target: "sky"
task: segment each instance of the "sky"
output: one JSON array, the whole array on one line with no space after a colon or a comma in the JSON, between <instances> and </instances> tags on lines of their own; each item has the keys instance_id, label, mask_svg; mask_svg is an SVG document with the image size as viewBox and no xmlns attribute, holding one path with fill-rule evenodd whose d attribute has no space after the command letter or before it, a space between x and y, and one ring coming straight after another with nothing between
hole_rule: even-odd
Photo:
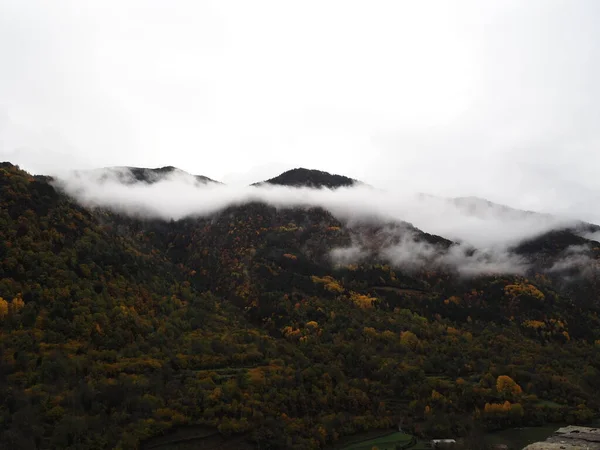
<instances>
[{"instance_id":1,"label":"sky","mask_svg":"<svg viewBox=\"0 0 600 450\"><path fill-rule=\"evenodd\" d=\"M123 165L154 167L169 165L236 185L270 178L292 167L306 167L347 175L385 189L451 196L478 196L519 208L565 214L600 223L600 126L600 32L597 26L600 3L594 0L382 1L173 1L3 0L0 5L0 160L7 160L35 173Z\"/></svg>"}]
</instances>

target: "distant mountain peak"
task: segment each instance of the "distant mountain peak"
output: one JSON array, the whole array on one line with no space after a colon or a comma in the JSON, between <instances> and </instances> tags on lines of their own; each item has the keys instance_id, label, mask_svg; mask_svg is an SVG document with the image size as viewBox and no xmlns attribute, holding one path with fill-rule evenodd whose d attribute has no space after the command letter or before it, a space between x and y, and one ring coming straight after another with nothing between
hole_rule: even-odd
<instances>
[{"instance_id":1,"label":"distant mountain peak","mask_svg":"<svg viewBox=\"0 0 600 450\"><path fill-rule=\"evenodd\" d=\"M360 183L359 181L342 175L328 173L324 171L302 168L295 168L282 173L276 177L272 178L261 183L255 183L258 185L265 183L277 185L296 187L328 188L333 189L343 187L348 187Z\"/></svg>"},{"instance_id":2,"label":"distant mountain peak","mask_svg":"<svg viewBox=\"0 0 600 450\"><path fill-rule=\"evenodd\" d=\"M155 183L164 179L168 176L174 173L195 178L196 181L202 183L218 183L218 182L205 176L199 175L193 175L187 172L173 166L167 166L156 168L148 168L125 166L115 166L102 169L98 171L104 171L116 176L118 180L126 184L131 184L139 182L150 184Z\"/></svg>"},{"instance_id":3,"label":"distant mountain peak","mask_svg":"<svg viewBox=\"0 0 600 450\"><path fill-rule=\"evenodd\" d=\"M0 162L0 168L4 168L9 169L16 167L16 166L11 163L7 161L3 161L5 162Z\"/></svg>"},{"instance_id":4,"label":"distant mountain peak","mask_svg":"<svg viewBox=\"0 0 600 450\"><path fill-rule=\"evenodd\" d=\"M450 199L456 206L464 211L473 215L489 214L491 213L500 214L514 218L531 217L535 216L539 218L552 219L552 215L539 212L514 208L503 204L493 202L483 198L475 196L466 196L464 197L457 197Z\"/></svg>"}]
</instances>

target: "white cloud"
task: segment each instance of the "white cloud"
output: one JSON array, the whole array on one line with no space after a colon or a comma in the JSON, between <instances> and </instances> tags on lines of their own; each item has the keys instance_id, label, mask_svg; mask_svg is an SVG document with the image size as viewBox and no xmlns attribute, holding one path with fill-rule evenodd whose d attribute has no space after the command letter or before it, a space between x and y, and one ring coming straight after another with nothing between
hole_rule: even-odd
<instances>
[{"instance_id":1,"label":"white cloud","mask_svg":"<svg viewBox=\"0 0 600 450\"><path fill-rule=\"evenodd\" d=\"M118 207L127 213L129 205L143 206L151 215L168 219L178 219L186 216L211 214L230 205L255 200L282 207L305 206L322 206L344 220L360 220L371 216L383 220L406 221L423 230L452 239L464 241L479 247L516 243L524 237L536 235L569 222L552 216L533 214L520 214L495 205L474 203L466 210L463 203L441 198L405 192L386 191L362 185L334 190L325 189L293 188L273 185L257 186L232 186L216 184L202 185L197 184L194 177L184 172L172 172L161 181L150 185L143 183L129 185L121 182L124 174L111 169L86 172L73 172L59 176L59 185L68 193L87 205Z\"/></svg>"},{"instance_id":2,"label":"white cloud","mask_svg":"<svg viewBox=\"0 0 600 450\"><path fill-rule=\"evenodd\" d=\"M600 222L598 191L600 90L598 86L600 39L596 21L600 6L595 0L501 0L481 2L472 0L374 1L291 2L226 0L211 2L141 0L73 1L6 0L0 3L0 156L35 172L65 168L128 165L151 167L171 165L218 180L247 181L249 172L267 175L263 167L310 167L342 174L393 190L421 191L444 196L476 195L520 208L542 210Z\"/></svg>"},{"instance_id":3,"label":"white cloud","mask_svg":"<svg viewBox=\"0 0 600 450\"><path fill-rule=\"evenodd\" d=\"M344 266L360 262L370 254L359 246L351 246L349 247L343 247L335 248L331 250L330 255L331 259L334 264Z\"/></svg>"},{"instance_id":4,"label":"white cloud","mask_svg":"<svg viewBox=\"0 0 600 450\"><path fill-rule=\"evenodd\" d=\"M474 248L466 244L452 244L448 246L425 241L410 229L399 227L394 228L384 228L375 243L371 242L358 232L353 237L355 242L349 247L332 249L331 254L332 260L337 264L344 265L359 263L368 258L377 258L407 271L435 268L446 270L455 270L461 275L467 277L499 273L524 274L530 266L529 262L524 258L512 253L504 246L498 246L482 250Z\"/></svg>"},{"instance_id":5,"label":"white cloud","mask_svg":"<svg viewBox=\"0 0 600 450\"><path fill-rule=\"evenodd\" d=\"M595 231L597 232L593 232L583 233L582 236L586 239L588 239L593 241L600 242L600 231Z\"/></svg>"},{"instance_id":6,"label":"white cloud","mask_svg":"<svg viewBox=\"0 0 600 450\"><path fill-rule=\"evenodd\" d=\"M600 273L600 260L594 258L590 245L575 245L567 248L546 271L548 274L557 275L564 281L574 283L581 282L582 279L596 279Z\"/></svg>"}]
</instances>

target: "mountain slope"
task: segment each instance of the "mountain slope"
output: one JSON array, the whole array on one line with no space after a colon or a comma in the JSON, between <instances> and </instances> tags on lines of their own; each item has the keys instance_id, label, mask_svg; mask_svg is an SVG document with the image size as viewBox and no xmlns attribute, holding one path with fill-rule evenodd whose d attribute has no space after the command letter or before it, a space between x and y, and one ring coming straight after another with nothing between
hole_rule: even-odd
<instances>
[{"instance_id":1,"label":"mountain slope","mask_svg":"<svg viewBox=\"0 0 600 450\"><path fill-rule=\"evenodd\" d=\"M286 186L295 187L327 188L332 189L352 186L358 183L358 181L341 175L331 174L327 172L302 168L297 168L284 172L278 176L265 181L263 183Z\"/></svg>"},{"instance_id":2,"label":"mountain slope","mask_svg":"<svg viewBox=\"0 0 600 450\"><path fill-rule=\"evenodd\" d=\"M0 317L2 329L0 372L3 405L0 409L0 441L12 448L83 448L112 447L129 436L135 442L139 438L144 419L152 416L146 407L127 414L127 405L140 404L151 391L157 398L177 396L180 387L159 387L158 380L170 371L176 354L182 358L192 350L179 345L201 325L205 333L210 333L211 323L237 323L235 316L223 317L223 312L215 311L215 300L209 295L199 295L190 290L180 270L161 255L144 252L131 240L102 225L99 220L58 193L49 185L40 182L11 165L3 164L0 170L0 279ZM155 426L156 432L169 423L158 421ZM118 425L127 416L128 425Z\"/></svg>"},{"instance_id":3,"label":"mountain slope","mask_svg":"<svg viewBox=\"0 0 600 450\"><path fill-rule=\"evenodd\" d=\"M153 184L169 178L175 176L190 178L194 179L197 183L216 183L216 181L204 176L198 175L192 175L182 170L172 166L167 166L153 169L147 168L119 166L100 169L96 172L100 175L101 179L105 179L114 177L119 181L126 184L141 183Z\"/></svg>"},{"instance_id":4,"label":"mountain slope","mask_svg":"<svg viewBox=\"0 0 600 450\"><path fill-rule=\"evenodd\" d=\"M584 308L579 292L539 272L525 277L496 275L464 279L448 268L424 266L417 269L393 267L377 259L381 245L410 239L444 251L454 244L405 224L343 223L321 208L277 209L264 204L250 203L232 207L211 217L166 221L132 218L99 209L86 211L46 182L6 163L0 166L0 356L0 441L10 448L166 448L186 442L201 447L308 449L331 445L341 436L402 423L404 427L422 436L461 435L474 426L490 429L555 421L586 421L600 406L595 393L600 361L595 341L600 339L598 289L589 277ZM362 262L349 264L331 260L331 250L359 245L367 250Z\"/></svg>"}]
</instances>

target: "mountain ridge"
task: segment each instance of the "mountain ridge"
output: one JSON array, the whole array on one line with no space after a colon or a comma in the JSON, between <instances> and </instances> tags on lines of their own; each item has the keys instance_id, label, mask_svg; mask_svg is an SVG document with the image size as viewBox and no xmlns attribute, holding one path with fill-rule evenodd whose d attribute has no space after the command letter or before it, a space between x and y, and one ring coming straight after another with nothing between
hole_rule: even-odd
<instances>
[{"instance_id":1,"label":"mountain ridge","mask_svg":"<svg viewBox=\"0 0 600 450\"><path fill-rule=\"evenodd\" d=\"M262 182L255 183L254 185L268 184L272 184L285 186L298 187L327 188L332 189L343 187L350 187L358 184L361 182L348 177L319 170L302 168L296 168L284 172L275 177Z\"/></svg>"},{"instance_id":2,"label":"mountain ridge","mask_svg":"<svg viewBox=\"0 0 600 450\"><path fill-rule=\"evenodd\" d=\"M206 217L187 217L174 221L126 216L104 208L85 208L44 180L10 165L0 164L0 395L6 401L0 408L0 441L13 448L146 448L167 449L186 429L190 445L228 445L232 448L310 449L331 447L342 437L361 431L390 428L401 422L404 429L423 438L465 435L478 428L491 430L512 426L529 426L558 420L584 422L597 416L596 382L600 372L600 284L594 268L600 259L594 251L562 257L562 252L527 251L551 268L559 262L569 263L566 273L533 268L528 274L485 273L465 278L442 265L405 266L381 260L381 249L406 244L443 252L457 248L453 242L399 222L344 222L323 208L280 208L251 200ZM359 247L365 252L359 261L332 260L332 250L354 251ZM545 237L539 245L561 250L561 236Z\"/></svg>"},{"instance_id":3,"label":"mountain ridge","mask_svg":"<svg viewBox=\"0 0 600 450\"><path fill-rule=\"evenodd\" d=\"M127 183L144 182L142 183L152 184L163 180L171 175L181 175L193 177L197 181L203 184L210 183L221 183L208 177L201 175L193 175L183 170L173 166L165 166L157 168L148 168L129 166L112 166L96 170L100 172L104 171L108 171L116 174L119 181ZM129 173L131 177L128 177Z\"/></svg>"}]
</instances>

